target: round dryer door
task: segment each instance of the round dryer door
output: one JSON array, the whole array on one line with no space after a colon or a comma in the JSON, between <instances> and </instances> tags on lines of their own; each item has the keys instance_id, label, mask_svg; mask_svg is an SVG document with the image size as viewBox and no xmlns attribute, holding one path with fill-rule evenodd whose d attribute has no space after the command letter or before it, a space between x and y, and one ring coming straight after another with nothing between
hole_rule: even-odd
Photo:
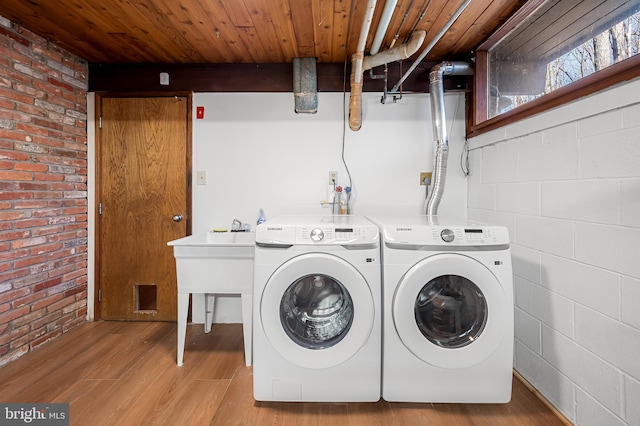
<instances>
[{"instance_id":1,"label":"round dryer door","mask_svg":"<svg viewBox=\"0 0 640 426\"><path fill-rule=\"evenodd\" d=\"M372 331L374 315L373 297L368 284L360 272L347 262L336 256L320 253L309 253L291 259L277 269L266 284L260 299L260 319L265 334L270 343L284 358L297 365L307 368L320 369L337 365L351 358L367 341Z\"/></svg>"},{"instance_id":2,"label":"round dryer door","mask_svg":"<svg viewBox=\"0 0 640 426\"><path fill-rule=\"evenodd\" d=\"M459 254L439 254L427 258L416 264L406 273L397 287L393 302L393 320L400 339L413 354L425 362L443 368L465 368L480 362L493 353L502 340L506 331L509 305L501 283L487 267L473 258Z\"/></svg>"}]
</instances>

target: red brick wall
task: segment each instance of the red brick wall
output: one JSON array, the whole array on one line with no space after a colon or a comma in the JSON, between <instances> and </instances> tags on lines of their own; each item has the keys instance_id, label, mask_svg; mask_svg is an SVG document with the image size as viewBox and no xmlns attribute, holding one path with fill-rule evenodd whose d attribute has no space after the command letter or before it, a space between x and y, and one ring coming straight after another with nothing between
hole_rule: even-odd
<instances>
[{"instance_id":1,"label":"red brick wall","mask_svg":"<svg viewBox=\"0 0 640 426\"><path fill-rule=\"evenodd\" d=\"M48 42L44 39L0 17L0 367L86 320L87 286L87 184L86 94L88 79L88 64L83 60Z\"/></svg>"}]
</instances>

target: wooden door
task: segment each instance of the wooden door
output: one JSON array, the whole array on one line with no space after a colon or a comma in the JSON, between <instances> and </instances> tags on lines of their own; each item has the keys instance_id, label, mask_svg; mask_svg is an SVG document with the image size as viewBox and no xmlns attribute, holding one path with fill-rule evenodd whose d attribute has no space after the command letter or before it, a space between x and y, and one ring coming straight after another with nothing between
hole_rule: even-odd
<instances>
[{"instance_id":1,"label":"wooden door","mask_svg":"<svg viewBox=\"0 0 640 426\"><path fill-rule=\"evenodd\" d=\"M98 299L100 318L107 320L138 320L175 321L177 317L177 297L175 264L172 248L167 246L167 242L187 235L189 206L188 169L188 103L186 97L124 98L106 98L101 98L100 111L103 127L99 130L98 169Z\"/></svg>"}]
</instances>

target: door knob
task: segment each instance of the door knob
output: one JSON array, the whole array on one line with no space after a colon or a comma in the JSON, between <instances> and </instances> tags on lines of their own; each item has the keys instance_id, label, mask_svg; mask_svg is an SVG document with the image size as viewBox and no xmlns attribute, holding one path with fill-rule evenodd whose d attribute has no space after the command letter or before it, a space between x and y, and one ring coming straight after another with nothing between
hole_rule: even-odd
<instances>
[{"instance_id":1,"label":"door knob","mask_svg":"<svg viewBox=\"0 0 640 426\"><path fill-rule=\"evenodd\" d=\"M172 219L175 222L181 222L183 220L183 216L181 214L177 214L173 216Z\"/></svg>"}]
</instances>

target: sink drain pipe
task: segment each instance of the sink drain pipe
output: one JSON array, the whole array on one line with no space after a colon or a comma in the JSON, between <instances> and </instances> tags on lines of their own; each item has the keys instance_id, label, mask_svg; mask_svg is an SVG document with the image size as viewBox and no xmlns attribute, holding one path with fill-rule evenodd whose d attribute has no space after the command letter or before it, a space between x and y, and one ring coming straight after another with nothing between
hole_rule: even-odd
<instances>
[{"instance_id":1,"label":"sink drain pipe","mask_svg":"<svg viewBox=\"0 0 640 426\"><path fill-rule=\"evenodd\" d=\"M415 53L423 43L426 36L426 31L422 30L418 30L413 33L407 43L373 55L360 58L354 54L352 61L350 107L349 122L351 130L356 131L360 130L362 123L362 106L363 72L381 65L406 59Z\"/></svg>"},{"instance_id":2,"label":"sink drain pipe","mask_svg":"<svg viewBox=\"0 0 640 426\"><path fill-rule=\"evenodd\" d=\"M429 216L436 216L437 212L444 190L447 166L448 150L448 137L446 125L443 78L446 75L471 75L473 72L471 65L465 62L457 62L445 61L433 67L429 75L429 90L431 102L432 119L433 123L435 140L434 157L434 163L432 175L432 189L426 202L425 213Z\"/></svg>"}]
</instances>

